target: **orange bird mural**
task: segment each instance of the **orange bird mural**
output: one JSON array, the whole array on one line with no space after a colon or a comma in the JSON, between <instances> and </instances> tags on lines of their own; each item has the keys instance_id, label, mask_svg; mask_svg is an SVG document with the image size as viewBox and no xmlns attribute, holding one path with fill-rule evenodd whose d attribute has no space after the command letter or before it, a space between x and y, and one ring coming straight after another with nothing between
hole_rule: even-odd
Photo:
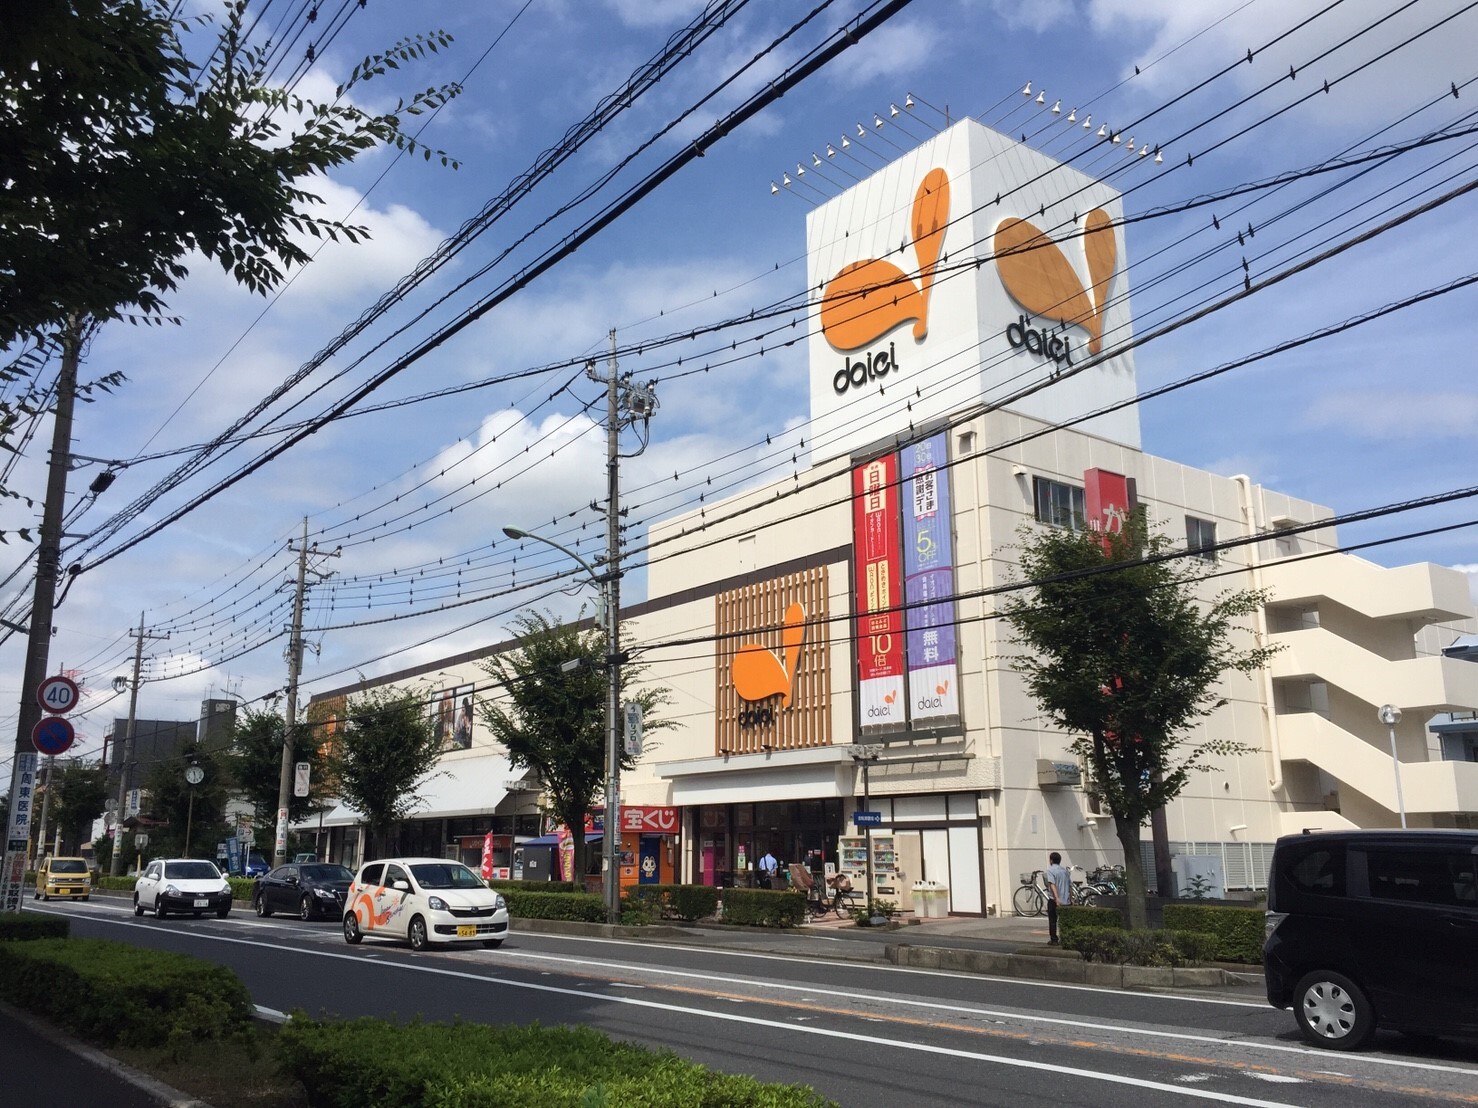
<instances>
[{"instance_id":1,"label":"orange bird mural","mask_svg":"<svg viewBox=\"0 0 1478 1108\"><path fill-rule=\"evenodd\" d=\"M1101 349L1108 285L1116 269L1116 244L1109 215L1101 209L1094 209L1086 215L1083 242L1089 275L1089 286L1085 289L1061 248L1028 220L1004 219L993 235L998 271L1008 294L1032 315L1086 329L1089 335L1088 351L1096 355Z\"/></svg>"},{"instance_id":2,"label":"orange bird mural","mask_svg":"<svg viewBox=\"0 0 1478 1108\"><path fill-rule=\"evenodd\" d=\"M740 646L734 657L732 668L734 686L740 697L747 701L758 701L779 694L782 708L789 705L800 649L804 639L805 609L800 603L793 603L787 608L782 625L782 657L761 644L749 643Z\"/></svg>"},{"instance_id":3,"label":"orange bird mural","mask_svg":"<svg viewBox=\"0 0 1478 1108\"><path fill-rule=\"evenodd\" d=\"M919 268L917 285L900 267L880 259L866 259L845 266L824 289L820 315L822 330L829 343L837 350L852 351L869 344L904 322L914 321L913 336L918 341L927 335L930 292L949 217L950 186L948 176L941 167L928 171L916 192L912 213L912 241Z\"/></svg>"}]
</instances>

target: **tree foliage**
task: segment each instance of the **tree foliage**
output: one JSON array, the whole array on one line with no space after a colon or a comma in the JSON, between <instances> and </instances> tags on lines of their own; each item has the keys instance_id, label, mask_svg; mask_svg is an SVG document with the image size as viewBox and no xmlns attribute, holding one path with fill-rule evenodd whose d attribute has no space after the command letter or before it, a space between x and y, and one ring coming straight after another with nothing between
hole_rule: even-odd
<instances>
[{"instance_id":1,"label":"tree foliage","mask_svg":"<svg viewBox=\"0 0 1478 1108\"><path fill-rule=\"evenodd\" d=\"M217 844L232 832L226 821L226 806L235 783L229 771L228 757L186 741L174 755L159 759L143 783L148 797L138 829L148 832L149 842L145 857L189 856L215 859ZM204 775L200 785L191 786L186 780L185 772L192 765L200 767Z\"/></svg>"},{"instance_id":2,"label":"tree foliage","mask_svg":"<svg viewBox=\"0 0 1478 1108\"><path fill-rule=\"evenodd\" d=\"M74 852L89 838L93 822L103 814L108 797L107 770L103 765L72 759L53 767L54 779L50 786L54 792L50 807L53 828L60 829L63 836L63 852Z\"/></svg>"},{"instance_id":3,"label":"tree foliage","mask_svg":"<svg viewBox=\"0 0 1478 1108\"><path fill-rule=\"evenodd\" d=\"M281 714L247 709L237 721L230 749L230 767L239 791L252 804L255 828L259 836L265 837L269 846L274 832L279 791L285 722ZM324 808L324 759L316 743L302 741L305 730L300 726L294 753L294 762L307 762L310 766L310 791L307 797L289 796L289 822L299 822L309 818Z\"/></svg>"},{"instance_id":4,"label":"tree foliage","mask_svg":"<svg viewBox=\"0 0 1478 1108\"><path fill-rule=\"evenodd\" d=\"M586 844L580 832L598 796L603 800L607 742L606 709L608 694L606 635L596 631L582 631L546 613L529 612L514 620L516 647L486 660L481 667L501 688L501 698L484 700L478 711L495 739L505 747L511 764L537 773L556 819L575 832L575 873L586 873ZM641 682L642 666L626 663L621 668L621 697L642 704L644 734L672 727L657 714L671 699L665 688L646 686L632 692ZM622 734L621 768L632 768L638 759L625 753Z\"/></svg>"},{"instance_id":5,"label":"tree foliage","mask_svg":"<svg viewBox=\"0 0 1478 1108\"><path fill-rule=\"evenodd\" d=\"M244 41L245 0L231 0L218 29L210 20L181 20L165 0L30 0L9 7L0 49L0 149L6 152L0 215L0 349L26 339L46 343L72 317L162 319L166 295L186 276L185 255L202 252L248 289L263 293L280 282L286 269L310 260L302 237L357 240L365 230L311 213L310 179L382 143L432 155L401 130L402 119L436 108L460 90L454 85L426 89L383 113L366 113L347 98L359 85L451 41L442 32L408 39L357 64L330 104L313 103L271 86L270 50ZM202 65L191 60L186 46L208 56Z\"/></svg>"},{"instance_id":6,"label":"tree foliage","mask_svg":"<svg viewBox=\"0 0 1478 1108\"><path fill-rule=\"evenodd\" d=\"M349 701L349 718L340 729L326 768L337 784L339 796L362 814L371 836L371 857L388 850L391 828L425 803L419 791L434 773L441 746L427 718L423 702L413 693L386 688L367 691Z\"/></svg>"},{"instance_id":7,"label":"tree foliage","mask_svg":"<svg viewBox=\"0 0 1478 1108\"><path fill-rule=\"evenodd\" d=\"M1214 769L1213 759L1251 749L1230 739L1206 737L1195 725L1227 703L1219 683L1228 672L1250 674L1266 664L1274 649L1233 642L1267 597L1259 590L1226 590L1204 604L1197 599L1203 563L1172 555L1170 539L1150 531L1141 512L1135 512L1123 531L1110 534L1053 529L1025 532L1018 573L1031 587L1009 599L1003 607L1017 646L1025 650L1012 661L1047 719L1073 736L1070 749L1090 766L1091 786L1114 819L1116 835L1124 851L1132 926L1144 926L1146 884L1139 846L1141 826L1151 814L1183 791L1193 771Z\"/></svg>"}]
</instances>

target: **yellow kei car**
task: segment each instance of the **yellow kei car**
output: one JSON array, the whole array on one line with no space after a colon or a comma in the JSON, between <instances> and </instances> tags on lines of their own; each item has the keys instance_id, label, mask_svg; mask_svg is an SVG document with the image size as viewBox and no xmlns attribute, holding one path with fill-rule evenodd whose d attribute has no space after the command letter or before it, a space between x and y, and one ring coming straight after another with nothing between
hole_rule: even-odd
<instances>
[{"instance_id":1,"label":"yellow kei car","mask_svg":"<svg viewBox=\"0 0 1478 1108\"><path fill-rule=\"evenodd\" d=\"M44 901L57 897L88 900L91 892L91 873L86 860L80 857L50 857L43 861L37 871L35 898Z\"/></svg>"}]
</instances>

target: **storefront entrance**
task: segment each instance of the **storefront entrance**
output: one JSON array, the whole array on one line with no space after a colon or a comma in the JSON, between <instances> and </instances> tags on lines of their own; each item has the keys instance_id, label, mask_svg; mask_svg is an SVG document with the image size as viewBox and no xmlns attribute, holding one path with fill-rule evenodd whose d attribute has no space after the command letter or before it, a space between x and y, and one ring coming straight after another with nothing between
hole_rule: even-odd
<instances>
[{"instance_id":1,"label":"storefront entrance","mask_svg":"<svg viewBox=\"0 0 1478 1108\"><path fill-rule=\"evenodd\" d=\"M842 826L843 801L837 797L826 799L697 806L693 809L694 849L692 881L723 887L752 885L756 861L768 851L775 857L783 873L789 864L810 862L818 869L837 860L837 842Z\"/></svg>"}]
</instances>

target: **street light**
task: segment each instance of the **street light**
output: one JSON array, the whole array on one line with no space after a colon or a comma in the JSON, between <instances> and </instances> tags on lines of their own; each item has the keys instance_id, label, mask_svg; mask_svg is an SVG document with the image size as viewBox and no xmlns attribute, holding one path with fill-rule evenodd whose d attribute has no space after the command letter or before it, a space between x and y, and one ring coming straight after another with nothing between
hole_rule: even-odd
<instances>
[{"instance_id":1,"label":"street light","mask_svg":"<svg viewBox=\"0 0 1478 1108\"><path fill-rule=\"evenodd\" d=\"M861 767L863 783L863 811L870 812L869 770L872 763L877 762L884 748L880 745L861 745L849 752L854 762ZM867 909L870 918L874 910L874 880L871 844L871 822L864 825L865 876Z\"/></svg>"},{"instance_id":2,"label":"street light","mask_svg":"<svg viewBox=\"0 0 1478 1108\"><path fill-rule=\"evenodd\" d=\"M1403 797L1395 728L1402 718L1401 709L1391 704L1383 704L1378 710L1378 719L1387 726L1393 762L1397 803L1401 827L1406 829L1407 823Z\"/></svg>"},{"instance_id":3,"label":"street light","mask_svg":"<svg viewBox=\"0 0 1478 1108\"><path fill-rule=\"evenodd\" d=\"M605 865L603 893L608 924L620 923L619 858L619 792L620 750L618 742L618 720L620 713L620 664L617 604L614 594L615 572L597 573L593 566L574 551L551 539L514 527L504 527L503 532L508 538L516 540L528 539L540 542L564 553L584 569L592 583L600 587L607 641L606 768L606 807L603 842ZM572 835L582 833L580 829L571 828Z\"/></svg>"}]
</instances>

